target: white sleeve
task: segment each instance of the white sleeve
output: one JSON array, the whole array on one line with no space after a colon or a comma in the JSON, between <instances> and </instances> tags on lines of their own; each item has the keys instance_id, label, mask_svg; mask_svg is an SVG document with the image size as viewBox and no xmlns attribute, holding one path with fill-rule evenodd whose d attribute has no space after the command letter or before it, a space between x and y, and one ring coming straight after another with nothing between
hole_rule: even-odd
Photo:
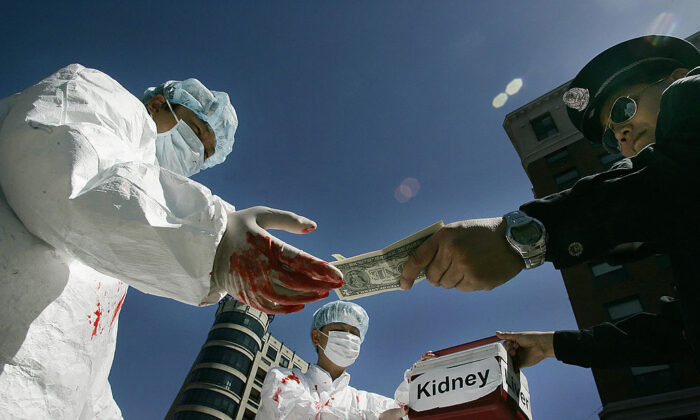
<instances>
[{"instance_id":1,"label":"white sleeve","mask_svg":"<svg viewBox=\"0 0 700 420\"><path fill-rule=\"evenodd\" d=\"M10 206L29 231L61 252L68 253L99 272L120 279L144 292L171 298L195 305L217 302L223 291L210 289L210 275L216 248L225 230L227 213L234 208L200 184L160 168L155 161L155 127L140 101L106 74L72 64L16 96L0 128L0 184Z\"/></svg>"},{"instance_id":2,"label":"white sleeve","mask_svg":"<svg viewBox=\"0 0 700 420\"><path fill-rule=\"evenodd\" d=\"M384 411L400 407L394 400L378 394L359 390L357 392L359 399L359 407L363 413L363 417L367 420L377 420Z\"/></svg>"},{"instance_id":3,"label":"white sleeve","mask_svg":"<svg viewBox=\"0 0 700 420\"><path fill-rule=\"evenodd\" d=\"M410 369L406 369L404 373L404 378L395 391L394 400L400 405L408 405L410 397Z\"/></svg>"},{"instance_id":4,"label":"white sleeve","mask_svg":"<svg viewBox=\"0 0 700 420\"><path fill-rule=\"evenodd\" d=\"M315 418L317 411L312 395L305 385L305 377L299 371L291 369L273 368L266 375L261 392L261 403L255 418L259 420L306 420Z\"/></svg>"}]
</instances>

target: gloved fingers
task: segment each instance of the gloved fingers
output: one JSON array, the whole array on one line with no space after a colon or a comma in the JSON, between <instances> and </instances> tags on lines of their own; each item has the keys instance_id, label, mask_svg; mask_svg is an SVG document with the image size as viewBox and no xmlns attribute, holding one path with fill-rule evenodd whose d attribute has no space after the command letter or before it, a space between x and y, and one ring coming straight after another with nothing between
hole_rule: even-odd
<instances>
[{"instance_id":1,"label":"gloved fingers","mask_svg":"<svg viewBox=\"0 0 700 420\"><path fill-rule=\"evenodd\" d=\"M315 222L307 218L288 211L269 208L265 208L256 215L256 222L262 229L277 229L299 234L304 233L309 233L316 229L317 226Z\"/></svg>"},{"instance_id":2,"label":"gloved fingers","mask_svg":"<svg viewBox=\"0 0 700 420\"><path fill-rule=\"evenodd\" d=\"M303 293L308 292L317 294L321 292L326 292L335 288L339 287L337 282L330 283L308 273L284 270L286 271L278 272L272 274L277 285L281 288L288 290L292 293ZM342 285L342 281L341 279L340 285Z\"/></svg>"},{"instance_id":3,"label":"gloved fingers","mask_svg":"<svg viewBox=\"0 0 700 420\"><path fill-rule=\"evenodd\" d=\"M284 304L279 302L272 301L268 299L261 293L256 293L256 300L261 308L260 310L269 314L285 314L290 313L297 312L303 309L305 305L298 302L291 304Z\"/></svg>"},{"instance_id":4,"label":"gloved fingers","mask_svg":"<svg viewBox=\"0 0 700 420\"><path fill-rule=\"evenodd\" d=\"M270 314L283 314L297 312L303 309L305 305L298 302L293 304L281 304L267 299L259 292L252 291L252 288L243 285L242 290L236 295L240 300L250 306L263 312Z\"/></svg>"},{"instance_id":5,"label":"gloved fingers","mask_svg":"<svg viewBox=\"0 0 700 420\"><path fill-rule=\"evenodd\" d=\"M271 235L269 245L269 251L267 255L270 260L270 266L274 265L281 275L277 277L288 289L300 291L324 291L343 286L343 275L337 268L324 261L285 243Z\"/></svg>"},{"instance_id":6,"label":"gloved fingers","mask_svg":"<svg viewBox=\"0 0 700 420\"><path fill-rule=\"evenodd\" d=\"M343 276L342 272L332 265L312 255L302 251L294 258L287 258L284 262L286 266L303 276L302 278L295 277L289 278L289 282L284 285L297 290L317 290L317 288L326 289L332 289L340 287L344 284ZM305 289L310 285L311 289ZM304 282L304 278L309 279Z\"/></svg>"},{"instance_id":7,"label":"gloved fingers","mask_svg":"<svg viewBox=\"0 0 700 420\"><path fill-rule=\"evenodd\" d=\"M279 304L289 305L310 303L328 297L329 293L328 291L299 292L277 285L275 281L267 280L256 292L267 299Z\"/></svg>"},{"instance_id":8,"label":"gloved fingers","mask_svg":"<svg viewBox=\"0 0 700 420\"><path fill-rule=\"evenodd\" d=\"M252 263L257 267L256 277L248 283L248 289L258 297L262 297L263 304L266 308L270 308L270 304L289 305L296 305L313 302L324 298L328 296L328 287L322 288L323 284L317 286L308 290L296 289L291 289L284 286L281 279L287 279L294 276L301 277L306 277L303 275L295 272L283 265L279 266L272 261L263 262L260 258ZM270 241L270 249L272 250L280 245Z\"/></svg>"}]
</instances>

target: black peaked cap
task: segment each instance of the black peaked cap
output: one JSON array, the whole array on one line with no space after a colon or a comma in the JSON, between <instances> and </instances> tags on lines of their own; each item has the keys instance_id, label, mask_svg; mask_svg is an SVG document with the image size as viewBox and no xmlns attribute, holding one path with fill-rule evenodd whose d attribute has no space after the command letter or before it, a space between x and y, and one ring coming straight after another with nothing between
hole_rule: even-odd
<instances>
[{"instance_id":1,"label":"black peaked cap","mask_svg":"<svg viewBox=\"0 0 700 420\"><path fill-rule=\"evenodd\" d=\"M700 64L700 53L692 44L682 39L670 36L650 35L629 40L616 45L604 51L591 60L572 81L564 97L569 117L574 126L591 141L600 142L603 134L599 122L599 108L610 93L621 85L630 74L637 73L653 66L667 65L692 69Z\"/></svg>"}]
</instances>

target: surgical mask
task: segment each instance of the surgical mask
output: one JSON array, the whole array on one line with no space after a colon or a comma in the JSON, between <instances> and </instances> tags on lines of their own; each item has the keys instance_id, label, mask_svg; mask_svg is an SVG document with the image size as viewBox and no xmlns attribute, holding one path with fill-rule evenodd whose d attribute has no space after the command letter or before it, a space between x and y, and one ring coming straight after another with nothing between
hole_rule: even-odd
<instances>
[{"instance_id":1,"label":"surgical mask","mask_svg":"<svg viewBox=\"0 0 700 420\"><path fill-rule=\"evenodd\" d=\"M326 357L337 366L344 367L348 367L356 360L360 353L361 341L359 337L351 333L343 331L332 331L327 335L319 330L320 333L328 337L326 347L324 348L319 345L323 350Z\"/></svg>"},{"instance_id":2,"label":"surgical mask","mask_svg":"<svg viewBox=\"0 0 700 420\"><path fill-rule=\"evenodd\" d=\"M174 112L167 99L166 102L177 122L175 126L166 132L157 134L156 143L156 157L160 166L178 174L189 177L199 172L204 162L204 145L187 123L177 117Z\"/></svg>"}]
</instances>

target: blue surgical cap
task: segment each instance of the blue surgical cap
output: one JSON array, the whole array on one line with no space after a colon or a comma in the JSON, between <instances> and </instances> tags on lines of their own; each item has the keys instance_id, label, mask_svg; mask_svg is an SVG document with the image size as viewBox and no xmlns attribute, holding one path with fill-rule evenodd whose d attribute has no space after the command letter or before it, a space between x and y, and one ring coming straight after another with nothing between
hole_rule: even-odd
<instances>
[{"instance_id":1,"label":"blue surgical cap","mask_svg":"<svg viewBox=\"0 0 700 420\"><path fill-rule=\"evenodd\" d=\"M323 327L331 323L344 323L357 328L360 333L360 338L362 342L369 327L369 317L365 310L357 304L345 301L334 301L324 305L314 313L311 328L311 330L319 330Z\"/></svg>"},{"instance_id":2,"label":"blue surgical cap","mask_svg":"<svg viewBox=\"0 0 700 420\"><path fill-rule=\"evenodd\" d=\"M223 162L232 149L234 141L234 135L238 125L238 120L235 110L231 104L228 96L225 92L210 91L197 79L191 78L181 81L168 81L159 86L148 88L142 96L141 101L146 105L155 95L162 94L172 104L178 104L186 107L192 111L201 119L209 124L215 133L216 141L216 146L214 154L204 161L203 170Z\"/></svg>"}]
</instances>

